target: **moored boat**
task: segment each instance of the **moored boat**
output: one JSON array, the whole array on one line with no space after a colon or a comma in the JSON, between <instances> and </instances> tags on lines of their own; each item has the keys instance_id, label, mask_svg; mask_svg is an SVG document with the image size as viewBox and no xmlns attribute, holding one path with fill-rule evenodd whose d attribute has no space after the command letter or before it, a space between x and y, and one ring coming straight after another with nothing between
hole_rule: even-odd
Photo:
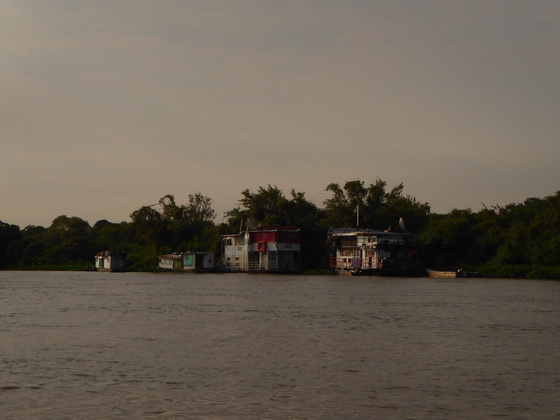
<instances>
[{"instance_id":1,"label":"moored boat","mask_svg":"<svg viewBox=\"0 0 560 420\"><path fill-rule=\"evenodd\" d=\"M477 277L481 277L480 273L476 272L468 272L462 269L454 271L441 271L437 270L427 269L428 276L434 278L458 278Z\"/></svg>"},{"instance_id":2,"label":"moored boat","mask_svg":"<svg viewBox=\"0 0 560 420\"><path fill-rule=\"evenodd\" d=\"M458 271L441 271L437 270L427 269L428 276L434 278L455 278L459 277L458 275Z\"/></svg>"}]
</instances>

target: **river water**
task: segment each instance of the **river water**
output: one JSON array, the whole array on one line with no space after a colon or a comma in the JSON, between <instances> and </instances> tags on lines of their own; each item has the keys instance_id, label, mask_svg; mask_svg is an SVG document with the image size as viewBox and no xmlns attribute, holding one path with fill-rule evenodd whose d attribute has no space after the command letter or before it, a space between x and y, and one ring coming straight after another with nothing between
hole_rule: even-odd
<instances>
[{"instance_id":1,"label":"river water","mask_svg":"<svg viewBox=\"0 0 560 420\"><path fill-rule=\"evenodd\" d=\"M433 419L468 418L541 419L560 418L560 282L476 279L386 278L225 274L176 274L69 272L0 272L0 418L13 419Z\"/></svg>"}]
</instances>

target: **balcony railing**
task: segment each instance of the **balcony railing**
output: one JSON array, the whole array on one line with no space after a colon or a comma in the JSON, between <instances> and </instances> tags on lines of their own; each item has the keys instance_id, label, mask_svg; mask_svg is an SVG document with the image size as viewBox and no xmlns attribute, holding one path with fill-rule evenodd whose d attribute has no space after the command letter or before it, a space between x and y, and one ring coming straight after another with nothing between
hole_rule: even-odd
<instances>
[{"instance_id":1,"label":"balcony railing","mask_svg":"<svg viewBox=\"0 0 560 420\"><path fill-rule=\"evenodd\" d=\"M378 269L382 267L383 261L385 261L385 258L377 258L369 257L365 258L355 257L342 257L330 256L330 267L336 269L348 270L363 269Z\"/></svg>"}]
</instances>

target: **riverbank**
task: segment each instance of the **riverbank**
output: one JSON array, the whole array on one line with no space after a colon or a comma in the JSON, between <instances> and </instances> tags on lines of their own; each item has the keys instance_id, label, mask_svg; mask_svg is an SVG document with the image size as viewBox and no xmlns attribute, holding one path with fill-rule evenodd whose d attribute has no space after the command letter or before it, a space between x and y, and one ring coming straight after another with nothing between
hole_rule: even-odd
<instances>
[{"instance_id":1,"label":"riverbank","mask_svg":"<svg viewBox=\"0 0 560 420\"><path fill-rule=\"evenodd\" d=\"M503 278L526 279L543 279L560 280L560 266L528 265L484 265L476 268L476 271L480 273L483 277L490 278Z\"/></svg>"},{"instance_id":2,"label":"riverbank","mask_svg":"<svg viewBox=\"0 0 560 420\"><path fill-rule=\"evenodd\" d=\"M488 278L528 279L553 280L560 280L560 266L526 265L486 265L482 266L474 266L462 267L466 271L480 273L481 277ZM85 263L76 263L78 264L56 265L32 266L13 267L8 270L19 271L88 271L92 266ZM333 275L332 270L310 270L298 274L301 275L310 276L317 275ZM147 272L162 272L155 268L154 270L143 270ZM187 271L180 274L189 274ZM131 269L130 271L139 271Z\"/></svg>"}]
</instances>

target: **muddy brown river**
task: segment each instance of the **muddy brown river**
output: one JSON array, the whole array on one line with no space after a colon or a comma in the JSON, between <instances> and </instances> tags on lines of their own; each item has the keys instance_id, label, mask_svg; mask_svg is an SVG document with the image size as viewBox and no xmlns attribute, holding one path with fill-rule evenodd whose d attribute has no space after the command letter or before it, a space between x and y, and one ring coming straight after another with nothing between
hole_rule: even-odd
<instances>
[{"instance_id":1,"label":"muddy brown river","mask_svg":"<svg viewBox=\"0 0 560 420\"><path fill-rule=\"evenodd\" d=\"M387 278L221 274L188 274L33 272L0 271L0 417L7 419L483 419L560 419L560 282L498 279L473 279Z\"/></svg>"}]
</instances>

